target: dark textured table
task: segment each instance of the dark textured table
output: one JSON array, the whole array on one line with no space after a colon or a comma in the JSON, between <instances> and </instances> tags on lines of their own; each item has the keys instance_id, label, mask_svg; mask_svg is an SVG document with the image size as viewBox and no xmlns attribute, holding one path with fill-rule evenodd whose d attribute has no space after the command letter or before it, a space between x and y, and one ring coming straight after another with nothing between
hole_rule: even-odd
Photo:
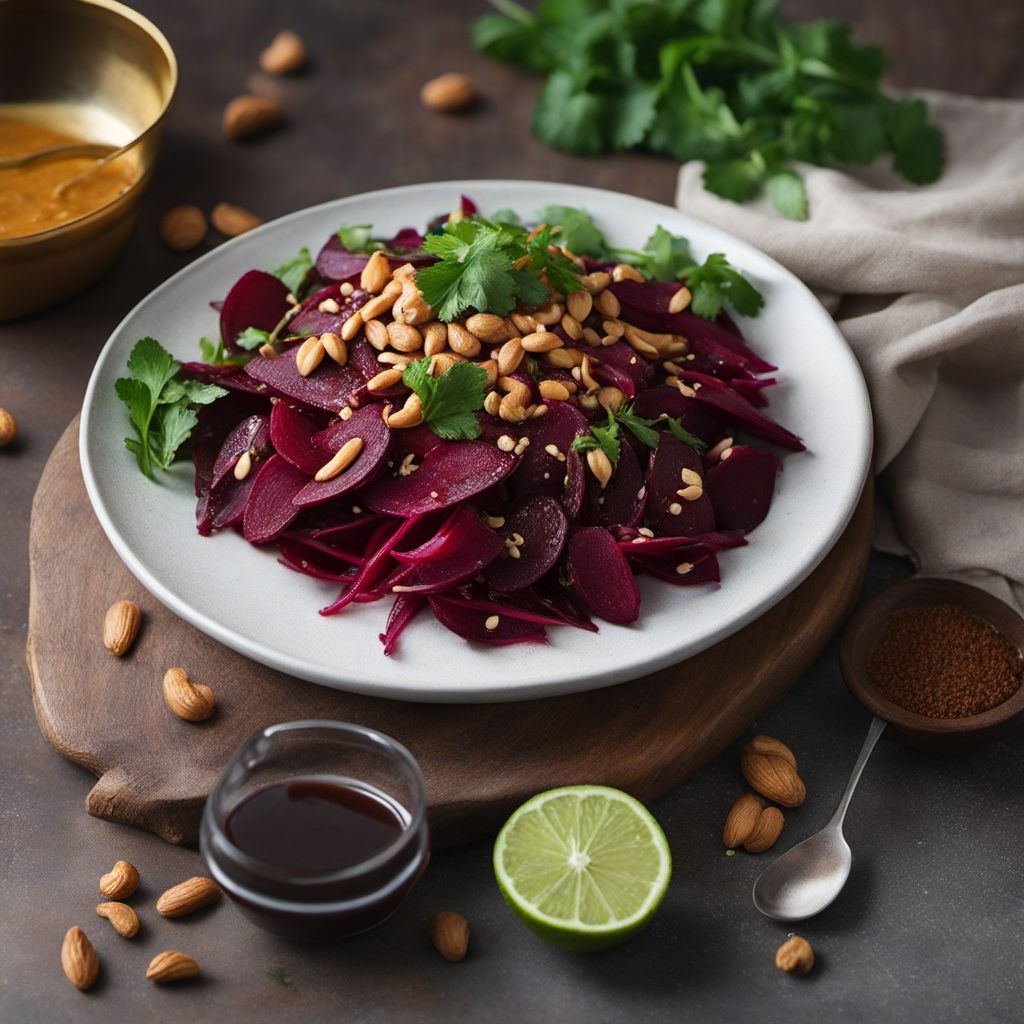
<instances>
[{"instance_id":1,"label":"dark textured table","mask_svg":"<svg viewBox=\"0 0 1024 1024\"><path fill-rule=\"evenodd\" d=\"M676 873L665 904L646 932L617 950L590 956L563 954L532 938L507 912L493 882L487 843L437 856L409 903L386 925L358 941L314 950L283 944L253 929L228 904L181 922L159 920L150 908L159 890L200 868L198 854L86 816L82 805L92 777L49 750L36 729L24 665L29 507L35 484L52 444L78 407L95 354L126 310L186 261L154 243L159 214L173 203L234 201L269 218L341 195L420 180L474 176L534 177L612 187L671 203L676 168L643 156L584 161L549 152L526 134L536 84L469 51L465 33L477 2L292 2L203 3L199 0L148 0L138 6L162 25L180 56L182 83L158 172L128 254L104 283L50 312L0 327L0 404L16 413L23 437L0 454L0 768L0 1020L14 1024L60 1021L596 1021L1007 1021L1020 1019L1024 987L1020 962L1024 933L1022 858L1024 735L962 756L926 756L883 741L868 768L846 822L856 861L849 886L834 906L801 929L817 949L819 965L808 979L789 979L774 968L772 955L788 930L753 911L749 886L771 855L725 857L718 838L725 810L742 786L735 749L653 806L672 844ZM892 52L895 85L942 87L991 95L1024 95L1024 6L1004 0L800 0L786 5L793 14L843 16ZM757 728L792 743L811 794L805 807L789 814L782 848L813 832L827 820L869 722L841 685L834 648ZM220 108L251 81L260 47L282 26L302 32L317 56L310 74L272 84L293 114L289 128L260 142L232 147L219 137ZM128 944L94 915L97 878L119 857L142 869L144 931ZM415 98L422 80L448 69L464 69L478 81L488 101L472 118L445 119L423 111ZM75 922L88 929L104 960L102 980L88 996L73 991L59 971L60 937ZM424 936L430 914L456 908L472 921L471 954L460 966L441 961ZM156 990L142 977L150 957L163 948L184 948L203 964L203 980L177 989ZM907 572L901 562L875 558L868 589Z\"/></svg>"}]
</instances>

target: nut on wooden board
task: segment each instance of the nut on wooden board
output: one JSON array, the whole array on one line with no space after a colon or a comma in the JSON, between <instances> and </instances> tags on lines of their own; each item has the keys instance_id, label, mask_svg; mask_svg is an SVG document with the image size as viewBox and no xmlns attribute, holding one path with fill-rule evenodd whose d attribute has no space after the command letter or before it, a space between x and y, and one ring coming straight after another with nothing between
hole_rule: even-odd
<instances>
[{"instance_id":1,"label":"nut on wooden board","mask_svg":"<svg viewBox=\"0 0 1024 1024\"><path fill-rule=\"evenodd\" d=\"M461 73L450 72L438 76L428 81L422 86L420 94L423 104L430 109L448 113L459 111L468 107L476 99L476 90L469 78Z\"/></svg>"},{"instance_id":2,"label":"nut on wooden board","mask_svg":"<svg viewBox=\"0 0 1024 1024\"><path fill-rule=\"evenodd\" d=\"M103 633L104 646L117 657L122 657L130 650L139 632L141 621L141 614L137 604L128 600L121 600L114 603L108 610L104 618Z\"/></svg>"},{"instance_id":3,"label":"nut on wooden board","mask_svg":"<svg viewBox=\"0 0 1024 1024\"><path fill-rule=\"evenodd\" d=\"M259 62L261 69L268 74L279 75L292 74L302 69L307 64L307 56L305 44L299 35L289 30L283 30L277 34L270 44L260 55Z\"/></svg>"},{"instance_id":4,"label":"nut on wooden board","mask_svg":"<svg viewBox=\"0 0 1024 1024\"><path fill-rule=\"evenodd\" d=\"M215 699L212 689L207 685L191 681L183 668L171 667L165 674L163 681L163 693L165 702L172 712L183 720L196 723L209 719L215 711Z\"/></svg>"}]
</instances>

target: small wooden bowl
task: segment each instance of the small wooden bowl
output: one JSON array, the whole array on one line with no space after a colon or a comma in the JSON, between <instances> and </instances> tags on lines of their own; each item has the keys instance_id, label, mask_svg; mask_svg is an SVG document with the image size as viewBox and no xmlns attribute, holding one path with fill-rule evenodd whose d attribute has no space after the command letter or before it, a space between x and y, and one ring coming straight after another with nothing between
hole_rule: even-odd
<instances>
[{"instance_id":1,"label":"small wooden bowl","mask_svg":"<svg viewBox=\"0 0 1024 1024\"><path fill-rule=\"evenodd\" d=\"M988 623L1020 650L1024 650L1024 619L1014 609L982 590L954 580L923 577L899 582L885 589L857 612L845 629L841 642L840 659L842 673L850 690L872 713L888 722L899 738L913 746L933 750L949 750L971 746L1006 734L1024 721L1024 686L1006 701L984 712L972 716L948 719L928 717L903 709L886 698L871 684L867 670L867 659L879 642L890 616L895 612L907 608L954 604Z\"/></svg>"}]
</instances>

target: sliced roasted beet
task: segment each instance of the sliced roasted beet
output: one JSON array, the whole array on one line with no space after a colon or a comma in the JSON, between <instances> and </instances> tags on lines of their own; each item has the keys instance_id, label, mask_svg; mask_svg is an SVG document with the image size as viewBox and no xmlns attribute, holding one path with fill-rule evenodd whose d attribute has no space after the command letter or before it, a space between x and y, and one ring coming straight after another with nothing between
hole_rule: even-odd
<instances>
[{"instance_id":1,"label":"sliced roasted beet","mask_svg":"<svg viewBox=\"0 0 1024 1024\"><path fill-rule=\"evenodd\" d=\"M734 378L729 381L730 387L756 407L761 408L768 406L768 401L762 392L767 388L777 383L775 378L746 379L741 378Z\"/></svg>"},{"instance_id":2,"label":"sliced roasted beet","mask_svg":"<svg viewBox=\"0 0 1024 1024\"><path fill-rule=\"evenodd\" d=\"M265 413L269 404L263 397L244 392L236 392L222 397L215 402L201 407L198 412L198 421L192 435L192 456L195 469L195 492L197 497L204 495L211 485L214 464L225 439L240 422L250 416Z\"/></svg>"},{"instance_id":3,"label":"sliced roasted beet","mask_svg":"<svg viewBox=\"0 0 1024 1024\"><path fill-rule=\"evenodd\" d=\"M442 439L424 424L420 424L414 427L402 429L396 432L393 439L398 449L405 454L411 454L418 458L423 456L430 450L440 444Z\"/></svg>"},{"instance_id":4,"label":"sliced roasted beet","mask_svg":"<svg viewBox=\"0 0 1024 1024\"><path fill-rule=\"evenodd\" d=\"M387 459L390 440L390 431L376 407L366 407L355 411L348 420L342 420L313 436L312 441L325 450L322 466L350 439L359 438L363 439L363 448L352 464L332 479L324 481L309 480L293 499L295 508L306 508L321 504L361 487L373 480L381 472Z\"/></svg>"},{"instance_id":5,"label":"sliced roasted beet","mask_svg":"<svg viewBox=\"0 0 1024 1024\"><path fill-rule=\"evenodd\" d=\"M605 488L601 489L596 479L590 474L587 479L583 518L588 525L607 527L619 525L635 526L641 521L645 506L645 483L642 469L631 445L623 442L620 456L611 479Z\"/></svg>"},{"instance_id":6,"label":"sliced roasted beet","mask_svg":"<svg viewBox=\"0 0 1024 1024\"><path fill-rule=\"evenodd\" d=\"M738 445L733 447L727 459L718 463L706 472L704 485L713 507L719 529L751 531L762 522L769 510L774 492L776 475L781 469L781 461L773 454L748 446Z\"/></svg>"},{"instance_id":7,"label":"sliced roasted beet","mask_svg":"<svg viewBox=\"0 0 1024 1024\"><path fill-rule=\"evenodd\" d=\"M349 347L349 362L353 369L358 371L365 382L388 368L377 361L377 353L364 339ZM388 388L375 390L371 392L363 386L353 396L352 406L372 402L394 401L409 394L409 389L400 382Z\"/></svg>"},{"instance_id":8,"label":"sliced roasted beet","mask_svg":"<svg viewBox=\"0 0 1024 1024\"><path fill-rule=\"evenodd\" d=\"M232 364L215 365L198 362L183 362L180 367L179 373L184 377L206 383L212 383L231 391L261 395L257 382L247 375L243 366Z\"/></svg>"},{"instance_id":9,"label":"sliced roasted beet","mask_svg":"<svg viewBox=\"0 0 1024 1024\"><path fill-rule=\"evenodd\" d=\"M526 436L530 443L525 452L519 458L519 463L508 485L513 499L539 494L557 497L564 493L567 455L575 438L589 431L589 422L577 408L568 402L553 400L546 403L548 410L545 415L510 428L506 423L500 433L507 433L515 439ZM558 454L553 454L548 450L552 445Z\"/></svg>"},{"instance_id":10,"label":"sliced roasted beet","mask_svg":"<svg viewBox=\"0 0 1024 1024\"><path fill-rule=\"evenodd\" d=\"M318 254L315 266L318 276L325 281L338 282L357 278L370 258L366 255L352 252L344 247L337 235L332 235ZM389 262L393 270L407 263L411 263L416 267L429 265L436 261L437 257L430 254L413 252L413 253L389 255Z\"/></svg>"},{"instance_id":11,"label":"sliced roasted beet","mask_svg":"<svg viewBox=\"0 0 1024 1024\"><path fill-rule=\"evenodd\" d=\"M602 378L608 368L613 368L630 379L633 384L632 393L624 388L627 398L631 399L638 393L647 389L654 383L654 364L635 352L629 345L623 342L596 350L595 357L598 362L592 369L594 377L603 383L621 387L622 385L611 379L604 381Z\"/></svg>"},{"instance_id":12,"label":"sliced roasted beet","mask_svg":"<svg viewBox=\"0 0 1024 1024\"><path fill-rule=\"evenodd\" d=\"M243 532L246 539L254 544L267 543L277 538L299 514L300 510L293 505L293 499L308 482L308 474L297 468L278 454L274 454L262 466L256 475L246 503L243 521Z\"/></svg>"},{"instance_id":13,"label":"sliced roasted beet","mask_svg":"<svg viewBox=\"0 0 1024 1024\"><path fill-rule=\"evenodd\" d=\"M720 579L720 568L716 553L705 548L697 552L691 552L685 563L673 558L641 557L634 560L637 568L658 579L679 586L693 586L708 583L718 583ZM682 565L684 572L678 571Z\"/></svg>"},{"instance_id":14,"label":"sliced roasted beet","mask_svg":"<svg viewBox=\"0 0 1024 1024\"><path fill-rule=\"evenodd\" d=\"M688 500L679 493L689 486L682 478L683 470L691 471L703 477L703 465L701 460L691 448L667 432L662 434L657 448L652 452L648 474L648 492L644 516L648 525L659 535L682 536L711 532L715 529L715 520L711 502L705 492L694 500Z\"/></svg>"},{"instance_id":15,"label":"sliced roasted beet","mask_svg":"<svg viewBox=\"0 0 1024 1024\"><path fill-rule=\"evenodd\" d=\"M259 270L251 270L244 274L229 291L220 312L220 331L224 346L233 351L241 351L235 341L239 334L250 327L272 332L291 307L287 286L277 277Z\"/></svg>"},{"instance_id":16,"label":"sliced roasted beet","mask_svg":"<svg viewBox=\"0 0 1024 1024\"><path fill-rule=\"evenodd\" d=\"M211 487L217 487L234 468L242 454L266 443L269 438L269 417L264 414L255 414L244 419L227 435L212 467L211 480Z\"/></svg>"},{"instance_id":17,"label":"sliced roasted beet","mask_svg":"<svg viewBox=\"0 0 1024 1024\"><path fill-rule=\"evenodd\" d=\"M568 546L568 569L572 586L594 614L610 622L623 624L635 621L639 617L640 594L628 563L611 534L601 527L586 527L576 531L570 539Z\"/></svg>"},{"instance_id":18,"label":"sliced roasted beet","mask_svg":"<svg viewBox=\"0 0 1024 1024\"><path fill-rule=\"evenodd\" d=\"M340 295L339 284L331 284L305 300L299 311L286 327L289 336L297 335L301 336L318 335L328 332L340 334L342 326L370 297L369 293L360 289L354 289L349 296ZM336 313L319 307L329 299L338 307Z\"/></svg>"},{"instance_id":19,"label":"sliced roasted beet","mask_svg":"<svg viewBox=\"0 0 1024 1024\"><path fill-rule=\"evenodd\" d=\"M246 503L256 474L262 462L272 454L269 433L269 416L257 415L243 420L226 438L212 468L210 487L201 495L197 504L197 530L203 536L216 530L238 525L242 520ZM235 478L233 470L243 453L248 453L251 460L250 471L240 480Z\"/></svg>"},{"instance_id":20,"label":"sliced roasted beet","mask_svg":"<svg viewBox=\"0 0 1024 1024\"><path fill-rule=\"evenodd\" d=\"M247 374L274 395L293 399L306 405L336 413L348 404L348 400L367 380L351 359L345 367L340 367L331 359L325 358L308 377L301 376L296 367L297 345L275 358L254 358L245 368Z\"/></svg>"},{"instance_id":21,"label":"sliced roasted beet","mask_svg":"<svg viewBox=\"0 0 1024 1024\"><path fill-rule=\"evenodd\" d=\"M569 521L575 523L579 518L585 497L586 487L586 469L580 454L570 450L566 452L565 475L565 486L562 498L562 504Z\"/></svg>"},{"instance_id":22,"label":"sliced roasted beet","mask_svg":"<svg viewBox=\"0 0 1024 1024\"><path fill-rule=\"evenodd\" d=\"M698 548L713 551L723 550L747 545L742 531L717 531L689 536L649 537L641 534L636 530L619 528L612 531L626 557L658 557L674 555L683 555Z\"/></svg>"},{"instance_id":23,"label":"sliced roasted beet","mask_svg":"<svg viewBox=\"0 0 1024 1024\"><path fill-rule=\"evenodd\" d=\"M468 640L492 646L502 646L528 642L545 643L547 639L544 629L534 623L499 615L492 611L469 606L457 598L449 596L432 595L428 599L435 616L447 629ZM495 626L491 629L486 628L488 621ZM495 616L499 620L494 624Z\"/></svg>"},{"instance_id":24,"label":"sliced roasted beet","mask_svg":"<svg viewBox=\"0 0 1024 1024\"><path fill-rule=\"evenodd\" d=\"M395 651L400 635L426 604L425 598L420 595L400 593L396 596L386 624L385 632L379 634L379 638L384 646L384 655L390 655Z\"/></svg>"},{"instance_id":25,"label":"sliced roasted beet","mask_svg":"<svg viewBox=\"0 0 1024 1024\"><path fill-rule=\"evenodd\" d=\"M450 539L439 558L417 561L411 584L404 588L405 592L429 594L451 590L471 580L496 559L506 548L500 535L482 523L478 515L469 507L462 505L449 521L446 531Z\"/></svg>"},{"instance_id":26,"label":"sliced roasted beet","mask_svg":"<svg viewBox=\"0 0 1024 1024\"><path fill-rule=\"evenodd\" d=\"M286 535L281 535L276 543L281 556L280 561L289 568L304 575L330 582L345 583L354 578L360 567L348 564L343 560L335 558L323 552L311 550L300 542Z\"/></svg>"},{"instance_id":27,"label":"sliced roasted beet","mask_svg":"<svg viewBox=\"0 0 1024 1024\"><path fill-rule=\"evenodd\" d=\"M410 227L406 227L399 230L386 244L388 250L406 250L415 252L421 249L424 241L424 237L416 228Z\"/></svg>"},{"instance_id":28,"label":"sliced roasted beet","mask_svg":"<svg viewBox=\"0 0 1024 1024\"><path fill-rule=\"evenodd\" d=\"M303 414L288 400L282 399L274 404L270 420L271 440L276 451L293 466L303 471L307 478L314 475L328 459L325 449L313 442L313 436L321 431L319 426Z\"/></svg>"},{"instance_id":29,"label":"sliced roasted beet","mask_svg":"<svg viewBox=\"0 0 1024 1024\"><path fill-rule=\"evenodd\" d=\"M520 606L556 620L561 624L598 633L598 628L591 619L588 611L582 601L571 588L563 584L552 575L531 588L513 593L498 594L502 602Z\"/></svg>"},{"instance_id":30,"label":"sliced roasted beet","mask_svg":"<svg viewBox=\"0 0 1024 1024\"><path fill-rule=\"evenodd\" d=\"M520 557L514 558L507 555L491 562L484 574L489 584L499 591L517 591L531 586L548 573L561 558L569 523L562 508L554 498L538 495L523 500L507 518L500 532L515 543Z\"/></svg>"},{"instance_id":31,"label":"sliced roasted beet","mask_svg":"<svg viewBox=\"0 0 1024 1024\"><path fill-rule=\"evenodd\" d=\"M806 449L801 439L760 411L727 384L712 376L686 371L681 376L682 381L691 387L696 386L696 400L719 410L754 434L779 446L795 451L802 451Z\"/></svg>"},{"instance_id":32,"label":"sliced roasted beet","mask_svg":"<svg viewBox=\"0 0 1024 1024\"><path fill-rule=\"evenodd\" d=\"M709 444L721 437L725 416L694 398L685 396L676 388L665 385L652 388L639 394L634 404L634 413L648 419L656 419L662 415L680 420L687 431Z\"/></svg>"},{"instance_id":33,"label":"sliced roasted beet","mask_svg":"<svg viewBox=\"0 0 1024 1024\"><path fill-rule=\"evenodd\" d=\"M492 445L479 441L441 442L426 454L418 470L406 477L385 475L366 488L362 495L363 502L375 511L404 516L414 515L446 508L479 494L507 476L515 466L515 458Z\"/></svg>"}]
</instances>

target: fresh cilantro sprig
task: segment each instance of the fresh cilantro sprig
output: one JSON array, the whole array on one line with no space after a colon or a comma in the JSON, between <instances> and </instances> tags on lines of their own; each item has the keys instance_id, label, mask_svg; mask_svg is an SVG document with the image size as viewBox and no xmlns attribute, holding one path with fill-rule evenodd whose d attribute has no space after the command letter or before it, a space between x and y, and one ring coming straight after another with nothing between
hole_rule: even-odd
<instances>
[{"instance_id":1,"label":"fresh cilantro sprig","mask_svg":"<svg viewBox=\"0 0 1024 1024\"><path fill-rule=\"evenodd\" d=\"M704 160L706 189L741 203L767 189L773 203L787 218L804 219L808 214L807 195L792 162L864 165L890 152L894 169L915 184L936 181L943 168L943 140L922 100L889 98L878 87L887 62L881 49L853 43L850 26L837 20L791 23L780 16L775 0L624 0L610 5L599 0L546 0L531 11L512 0L491 0L501 13L482 16L474 26L474 44L490 56L547 76L533 119L533 133L551 146L583 155L638 147L682 161Z\"/></svg>"},{"instance_id":2,"label":"fresh cilantro sprig","mask_svg":"<svg viewBox=\"0 0 1024 1024\"><path fill-rule=\"evenodd\" d=\"M678 418L664 417L652 420L637 415L630 405L615 412L609 411L606 425L591 424L591 434L578 436L571 445L572 450L582 453L599 447L613 464L617 464L621 454L621 429L626 429L648 448L656 448L660 439L659 427L665 427L678 439L692 448L699 454L703 454L707 447L705 443L688 432Z\"/></svg>"},{"instance_id":3,"label":"fresh cilantro sprig","mask_svg":"<svg viewBox=\"0 0 1024 1024\"><path fill-rule=\"evenodd\" d=\"M696 315L713 320L725 304L729 304L740 314L752 317L756 316L764 304L763 296L742 274L733 267L722 253L711 253L702 265L694 265L684 269L683 276L692 294L692 310Z\"/></svg>"},{"instance_id":4,"label":"fresh cilantro sprig","mask_svg":"<svg viewBox=\"0 0 1024 1024\"><path fill-rule=\"evenodd\" d=\"M457 362L438 377L431 376L431 359L424 358L408 364L403 373L403 383L420 398L424 422L435 434L445 440L470 440L480 435L480 426L474 413L482 408L487 379L486 371L470 362Z\"/></svg>"},{"instance_id":5,"label":"fresh cilantro sprig","mask_svg":"<svg viewBox=\"0 0 1024 1024\"><path fill-rule=\"evenodd\" d=\"M115 389L118 396L128 407L130 422L137 436L125 438L125 445L135 455L140 470L151 479L155 479L155 468L168 470L180 446L189 438L198 421L196 408L214 401L228 392L218 386L177 377L180 365L154 338L146 337L137 342L128 359L127 366L130 377L116 379Z\"/></svg>"},{"instance_id":6,"label":"fresh cilantro sprig","mask_svg":"<svg viewBox=\"0 0 1024 1024\"><path fill-rule=\"evenodd\" d=\"M595 449L599 449L603 451L613 465L617 464L621 454L621 443L619 437L619 426L610 410L607 424L603 426L595 423L590 424L590 435L581 435L575 438L570 446L572 450L578 452L584 452Z\"/></svg>"},{"instance_id":7,"label":"fresh cilantro sprig","mask_svg":"<svg viewBox=\"0 0 1024 1024\"><path fill-rule=\"evenodd\" d=\"M307 247L302 247L296 255L277 268L273 273L278 278L285 284L291 294L300 297L313 266L313 261L310 251Z\"/></svg>"},{"instance_id":8,"label":"fresh cilantro sprig","mask_svg":"<svg viewBox=\"0 0 1024 1024\"><path fill-rule=\"evenodd\" d=\"M236 344L243 349L247 351L252 351L260 348L264 345L270 343L271 336L271 332L258 328L250 326L239 333L236 338Z\"/></svg>"},{"instance_id":9,"label":"fresh cilantro sprig","mask_svg":"<svg viewBox=\"0 0 1024 1024\"><path fill-rule=\"evenodd\" d=\"M201 361L209 365L245 365L251 357L244 355L227 353L222 340L219 336L216 342L206 336L199 338L200 357Z\"/></svg>"}]
</instances>

